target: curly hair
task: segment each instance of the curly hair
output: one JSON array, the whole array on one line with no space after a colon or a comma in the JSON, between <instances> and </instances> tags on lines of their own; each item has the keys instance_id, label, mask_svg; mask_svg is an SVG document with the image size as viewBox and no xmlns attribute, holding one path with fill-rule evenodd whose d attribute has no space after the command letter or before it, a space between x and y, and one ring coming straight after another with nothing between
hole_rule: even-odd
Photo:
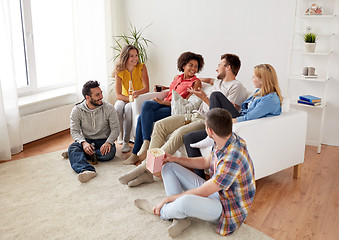
<instances>
[{"instance_id":1,"label":"curly hair","mask_svg":"<svg viewBox=\"0 0 339 240\"><path fill-rule=\"evenodd\" d=\"M184 66L191 60L196 60L198 63L198 72L203 69L204 65L204 60L202 56L203 55L193 53L191 52L183 52L178 59L177 63L177 67L180 72L184 72Z\"/></svg>"}]
</instances>

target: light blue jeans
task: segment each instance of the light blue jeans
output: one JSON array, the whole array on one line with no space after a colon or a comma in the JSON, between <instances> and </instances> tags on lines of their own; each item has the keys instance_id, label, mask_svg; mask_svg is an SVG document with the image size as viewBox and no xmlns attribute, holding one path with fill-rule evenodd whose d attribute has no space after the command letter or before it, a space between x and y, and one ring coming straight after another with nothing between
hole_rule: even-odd
<instances>
[{"instance_id":1,"label":"light blue jeans","mask_svg":"<svg viewBox=\"0 0 339 240\"><path fill-rule=\"evenodd\" d=\"M182 219L188 217L194 217L203 220L213 222L217 222L222 212L222 206L218 192L216 192L207 197L202 197L194 195L185 195L177 199L173 202L165 204L160 211L161 218L164 220L177 219ZM205 181L195 173L176 163L169 162L164 165L161 172L166 194L168 196L174 195L190 189L196 188L202 185Z\"/></svg>"}]
</instances>

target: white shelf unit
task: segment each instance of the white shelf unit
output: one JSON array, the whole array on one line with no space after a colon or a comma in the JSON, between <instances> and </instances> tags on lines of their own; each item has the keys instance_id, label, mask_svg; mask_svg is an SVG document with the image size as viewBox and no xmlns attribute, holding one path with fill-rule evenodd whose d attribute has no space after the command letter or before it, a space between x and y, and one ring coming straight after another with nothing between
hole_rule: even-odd
<instances>
[{"instance_id":1,"label":"white shelf unit","mask_svg":"<svg viewBox=\"0 0 339 240\"><path fill-rule=\"evenodd\" d=\"M333 48L333 42L336 34L333 30L335 21L337 20L337 15L333 12L335 0L315 1L296 0L292 30L288 69L288 82L287 89L291 107L307 111L309 116L308 121L312 120L312 129L308 125L308 136L307 143L313 145L318 145L318 153L321 153L321 146L323 135L324 122L326 110L326 105L328 84L331 78L329 75L329 69L331 57L334 53ZM303 37L306 32L311 32L317 34L317 45L314 53L306 52ZM296 103L300 95L312 95L323 98L320 106L313 106ZM314 3L320 5L323 11L322 15L306 15L304 11ZM317 77L304 77L302 74L304 67L315 67ZM309 136L309 132L314 132L314 125L319 125L317 136Z\"/></svg>"}]
</instances>

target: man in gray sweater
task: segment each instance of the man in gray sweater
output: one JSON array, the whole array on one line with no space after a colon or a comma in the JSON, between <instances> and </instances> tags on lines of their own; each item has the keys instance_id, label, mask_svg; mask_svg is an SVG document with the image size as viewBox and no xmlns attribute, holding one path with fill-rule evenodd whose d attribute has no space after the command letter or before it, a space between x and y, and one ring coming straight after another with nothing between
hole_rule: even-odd
<instances>
[{"instance_id":1,"label":"man in gray sweater","mask_svg":"<svg viewBox=\"0 0 339 240\"><path fill-rule=\"evenodd\" d=\"M119 134L119 121L114 107L109 103L102 100L103 98L102 92L97 81L88 81L83 85L82 93L85 99L82 102L77 104L72 110L70 118L71 120L70 127L71 131L71 135L75 142L70 145L68 149L68 154L71 166L76 173L78 173L78 180L81 182L85 182L96 176L95 168L86 161L95 155L98 161L108 161L114 158L116 152L116 148L114 142L117 138Z\"/></svg>"}]
</instances>

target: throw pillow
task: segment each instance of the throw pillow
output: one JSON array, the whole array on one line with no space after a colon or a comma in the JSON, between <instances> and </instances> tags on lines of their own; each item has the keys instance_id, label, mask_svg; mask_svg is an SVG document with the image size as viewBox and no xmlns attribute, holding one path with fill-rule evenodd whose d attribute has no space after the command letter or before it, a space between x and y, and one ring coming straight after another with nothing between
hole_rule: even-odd
<instances>
[{"instance_id":1,"label":"throw pillow","mask_svg":"<svg viewBox=\"0 0 339 240\"><path fill-rule=\"evenodd\" d=\"M193 110L197 110L199 107L202 101L202 100L195 95L193 94L187 99L182 98L176 91L172 90L171 110L171 115L175 115L191 113Z\"/></svg>"}]
</instances>

